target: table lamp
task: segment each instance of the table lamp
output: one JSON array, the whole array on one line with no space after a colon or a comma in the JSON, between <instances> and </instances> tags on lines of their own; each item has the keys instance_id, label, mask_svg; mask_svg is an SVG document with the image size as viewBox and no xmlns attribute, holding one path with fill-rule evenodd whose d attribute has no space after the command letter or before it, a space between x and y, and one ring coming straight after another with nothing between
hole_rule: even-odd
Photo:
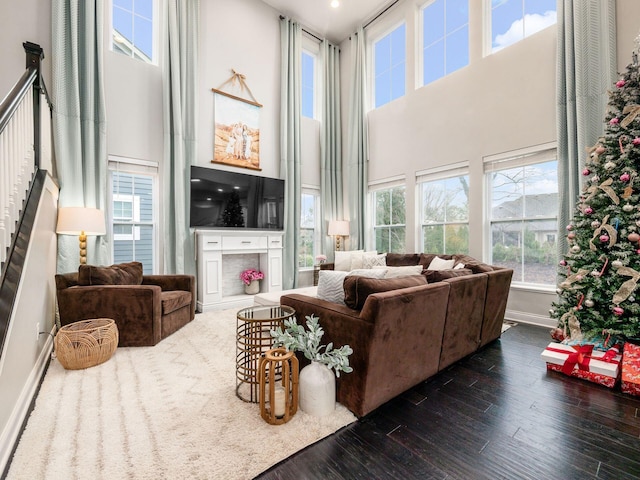
<instances>
[{"instance_id":1,"label":"table lamp","mask_svg":"<svg viewBox=\"0 0 640 480\"><path fill-rule=\"evenodd\" d=\"M344 221L332 220L334 221L329 221L327 234L330 236L335 236L336 250L339 252L341 244L341 236L349 236L349 221Z\"/></svg>"},{"instance_id":2,"label":"table lamp","mask_svg":"<svg viewBox=\"0 0 640 480\"><path fill-rule=\"evenodd\" d=\"M57 222L56 233L66 235L79 235L80 264L86 264L87 245L86 242L87 235L104 235L106 232L104 213L100 210L95 208L75 207L63 207L58 210L58 218Z\"/></svg>"}]
</instances>

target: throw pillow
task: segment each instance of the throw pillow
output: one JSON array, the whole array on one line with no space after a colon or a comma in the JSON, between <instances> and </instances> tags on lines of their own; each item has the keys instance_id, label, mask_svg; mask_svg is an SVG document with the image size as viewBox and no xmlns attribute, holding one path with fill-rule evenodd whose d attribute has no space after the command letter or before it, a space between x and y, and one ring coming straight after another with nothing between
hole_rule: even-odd
<instances>
[{"instance_id":1,"label":"throw pillow","mask_svg":"<svg viewBox=\"0 0 640 480\"><path fill-rule=\"evenodd\" d=\"M459 263L454 266L454 269L461 269L465 268L465 264L463 263Z\"/></svg>"},{"instance_id":2,"label":"throw pillow","mask_svg":"<svg viewBox=\"0 0 640 480\"><path fill-rule=\"evenodd\" d=\"M386 272L384 278L396 278L406 276L416 275L420 275L423 269L421 265L414 265L410 266L387 267Z\"/></svg>"},{"instance_id":3,"label":"throw pillow","mask_svg":"<svg viewBox=\"0 0 640 480\"><path fill-rule=\"evenodd\" d=\"M140 285L142 282L143 270L142 263L138 262L125 263L106 266L80 265L78 272L78 285L84 286L97 285Z\"/></svg>"},{"instance_id":4,"label":"throw pillow","mask_svg":"<svg viewBox=\"0 0 640 480\"><path fill-rule=\"evenodd\" d=\"M427 268L427 270L439 270L452 269L454 265L455 261L454 259L446 260L439 258L441 257L435 256Z\"/></svg>"},{"instance_id":5,"label":"throw pillow","mask_svg":"<svg viewBox=\"0 0 640 480\"><path fill-rule=\"evenodd\" d=\"M425 277L420 275L388 279L379 279L356 276L349 276L344 279L344 300L346 305L351 308L358 310L362 309L367 298L371 294L427 284Z\"/></svg>"},{"instance_id":6,"label":"throw pillow","mask_svg":"<svg viewBox=\"0 0 640 480\"><path fill-rule=\"evenodd\" d=\"M339 271L349 271L353 269L352 263L353 255L362 254L364 250L359 250L355 251L334 251L334 264L335 262L334 270Z\"/></svg>"},{"instance_id":7,"label":"throw pillow","mask_svg":"<svg viewBox=\"0 0 640 480\"><path fill-rule=\"evenodd\" d=\"M351 257L351 270L363 269L363 259L364 255L376 255L378 251L371 251L365 252L361 250L353 251Z\"/></svg>"},{"instance_id":8,"label":"throw pillow","mask_svg":"<svg viewBox=\"0 0 640 480\"><path fill-rule=\"evenodd\" d=\"M348 272L343 271L320 270L319 274L317 294L318 298L331 302L344 305L344 294L343 283Z\"/></svg>"},{"instance_id":9,"label":"throw pillow","mask_svg":"<svg viewBox=\"0 0 640 480\"><path fill-rule=\"evenodd\" d=\"M376 266L386 266L386 254L384 253L382 254L369 254L363 255L363 268L368 269L372 268Z\"/></svg>"},{"instance_id":10,"label":"throw pillow","mask_svg":"<svg viewBox=\"0 0 640 480\"><path fill-rule=\"evenodd\" d=\"M372 269L356 269L349 272L347 276L360 276L370 278L384 278L386 271L386 267L376 267Z\"/></svg>"}]
</instances>

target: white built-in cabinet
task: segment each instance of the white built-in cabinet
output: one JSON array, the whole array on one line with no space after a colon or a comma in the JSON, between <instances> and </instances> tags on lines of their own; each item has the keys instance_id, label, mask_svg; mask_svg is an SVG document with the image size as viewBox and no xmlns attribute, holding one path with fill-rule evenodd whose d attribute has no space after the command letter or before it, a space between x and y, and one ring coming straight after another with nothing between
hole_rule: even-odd
<instances>
[{"instance_id":1,"label":"white built-in cabinet","mask_svg":"<svg viewBox=\"0 0 640 480\"><path fill-rule=\"evenodd\" d=\"M276 231L216 230L196 229L197 294L197 310L201 312L208 310L244 307L253 304L253 296L244 293L244 285L239 277L240 273L247 268L254 268L263 272L265 277L260 283L260 293L282 291L282 264L283 232Z\"/></svg>"}]
</instances>

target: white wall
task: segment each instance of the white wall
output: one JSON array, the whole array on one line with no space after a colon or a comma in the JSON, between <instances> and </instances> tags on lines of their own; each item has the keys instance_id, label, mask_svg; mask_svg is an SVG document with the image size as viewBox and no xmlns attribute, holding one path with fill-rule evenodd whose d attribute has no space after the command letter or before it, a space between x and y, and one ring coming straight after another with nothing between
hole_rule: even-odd
<instances>
[{"instance_id":1,"label":"white wall","mask_svg":"<svg viewBox=\"0 0 640 480\"><path fill-rule=\"evenodd\" d=\"M412 0L403 0L365 30L368 40L381 36L404 20L407 28L407 71L405 96L369 112L369 181L374 182L401 176L406 178L407 231L406 252L420 251L415 194L416 190L415 174L421 170L464 162L469 163L470 185L469 197L470 254L481 259L486 248L484 230L483 157L556 142L555 83L556 29L552 27L537 33L497 53L482 57L482 2L470 2L470 62L468 66L424 87L417 87L415 65L418 30L416 21L417 3ZM517 320L553 324L548 317L548 309L556 297L553 287L545 291L517 288L511 290L507 314ZM622 69L629 62L633 38L637 35L640 4L631 0L618 0L617 7L619 53L618 60ZM349 102L349 75L350 41L342 43L343 59L343 92L344 106ZM343 113L345 136L347 115L345 106Z\"/></svg>"}]
</instances>

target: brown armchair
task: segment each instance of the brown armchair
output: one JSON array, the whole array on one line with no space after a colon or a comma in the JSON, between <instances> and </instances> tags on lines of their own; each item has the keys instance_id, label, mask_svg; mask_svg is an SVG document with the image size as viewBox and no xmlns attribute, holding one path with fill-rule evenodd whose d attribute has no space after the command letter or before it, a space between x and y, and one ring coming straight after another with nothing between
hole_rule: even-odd
<instances>
[{"instance_id":1,"label":"brown armchair","mask_svg":"<svg viewBox=\"0 0 640 480\"><path fill-rule=\"evenodd\" d=\"M136 262L107 267L98 267L87 265L81 265L78 272L55 275L60 322L64 325L89 318L110 318L115 320L119 331L119 346L152 346L173 333L192 320L195 315L195 277L191 275L142 275L142 265Z\"/></svg>"}]
</instances>

